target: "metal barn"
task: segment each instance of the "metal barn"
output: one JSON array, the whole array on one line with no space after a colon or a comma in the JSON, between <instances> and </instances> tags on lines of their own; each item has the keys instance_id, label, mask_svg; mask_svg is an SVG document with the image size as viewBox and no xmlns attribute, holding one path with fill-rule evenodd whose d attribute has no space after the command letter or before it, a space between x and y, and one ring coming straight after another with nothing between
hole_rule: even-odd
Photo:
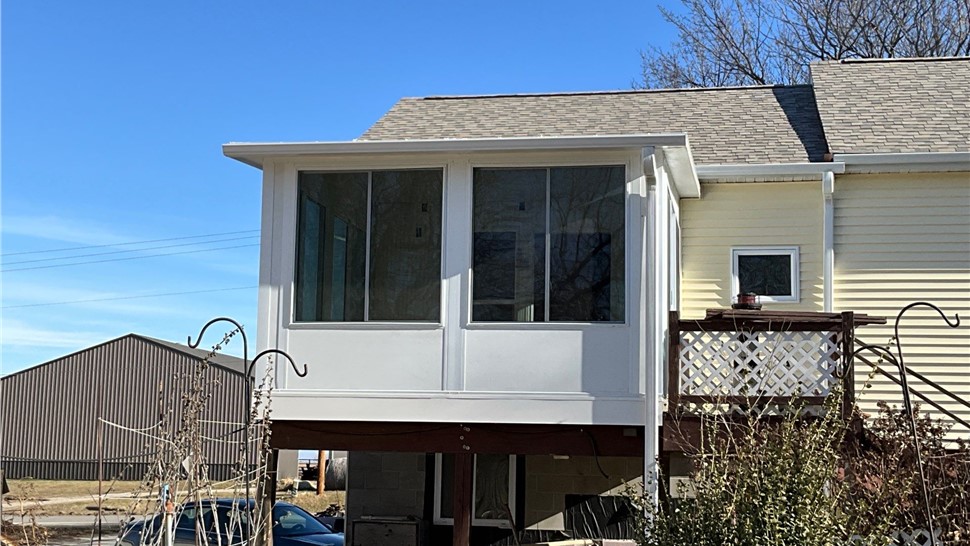
<instances>
[{"instance_id":1,"label":"metal barn","mask_svg":"<svg viewBox=\"0 0 970 546\"><path fill-rule=\"evenodd\" d=\"M156 460L162 438L171 437L179 428L188 392L208 351L134 334L130 334L0 378L0 466L8 478L95 480L99 478L141 479ZM242 359L220 354L212 357L199 380L206 385L208 399L201 420L204 458L208 462L211 479L229 479L240 459L240 434L249 398L244 398L245 386Z\"/></svg>"}]
</instances>

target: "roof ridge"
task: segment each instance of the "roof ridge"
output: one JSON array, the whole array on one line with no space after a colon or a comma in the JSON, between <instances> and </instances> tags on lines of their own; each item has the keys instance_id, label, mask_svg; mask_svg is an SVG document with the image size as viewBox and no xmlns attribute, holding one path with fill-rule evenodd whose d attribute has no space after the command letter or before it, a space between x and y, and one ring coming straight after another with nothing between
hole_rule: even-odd
<instances>
[{"instance_id":1,"label":"roof ridge","mask_svg":"<svg viewBox=\"0 0 970 546\"><path fill-rule=\"evenodd\" d=\"M970 56L948 56L944 57L907 57L885 58L855 58L819 61L813 62L812 65L854 64L903 63L936 62L970 61Z\"/></svg>"},{"instance_id":2,"label":"roof ridge","mask_svg":"<svg viewBox=\"0 0 970 546\"><path fill-rule=\"evenodd\" d=\"M726 91L761 89L776 89L811 88L812 84L795 84L789 85L777 84L775 85L738 86L647 89L597 91L552 92L520 93L473 94L467 95L432 95L421 97L406 97L401 100L451 100L474 99L509 98L543 97L576 96L621 95L699 92Z\"/></svg>"}]
</instances>

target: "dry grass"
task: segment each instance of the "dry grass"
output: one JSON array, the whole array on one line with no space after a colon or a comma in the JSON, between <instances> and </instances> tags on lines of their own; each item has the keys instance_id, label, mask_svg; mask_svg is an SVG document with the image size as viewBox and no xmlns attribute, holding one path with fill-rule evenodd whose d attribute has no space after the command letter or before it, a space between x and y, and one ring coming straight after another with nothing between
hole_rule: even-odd
<instances>
[{"instance_id":1,"label":"dry grass","mask_svg":"<svg viewBox=\"0 0 970 546\"><path fill-rule=\"evenodd\" d=\"M336 504L342 508L345 506L346 496L345 492L341 491L325 491L322 495L318 496L315 492L300 492L295 497L291 497L288 493L282 492L278 493L277 499L288 502L301 507L311 513L315 513L323 511L330 507L331 504Z\"/></svg>"},{"instance_id":2,"label":"dry grass","mask_svg":"<svg viewBox=\"0 0 970 546\"><path fill-rule=\"evenodd\" d=\"M9 498L23 498L30 501L42 501L57 498L91 497L96 500L100 482L94 481L48 480L19 479L7 481L10 488ZM139 490L142 482L134 481L125 482L103 482L103 492L117 493L128 493Z\"/></svg>"},{"instance_id":3,"label":"dry grass","mask_svg":"<svg viewBox=\"0 0 970 546\"><path fill-rule=\"evenodd\" d=\"M21 480L8 480L10 493L4 497L4 511L19 511L21 506L35 515L95 515L98 510L98 481L63 481L23 479ZM152 507L156 500L154 494L137 500L126 494L141 491L142 485L139 481L110 483L104 482L102 492L114 494L125 494L124 498L108 498L103 501L102 508L106 513L126 513L129 509L139 514ZM298 505L312 513L324 511L334 503L344 508L346 496L344 492L328 491L319 497L313 492L301 492L293 498L288 492L280 491L277 498Z\"/></svg>"}]
</instances>

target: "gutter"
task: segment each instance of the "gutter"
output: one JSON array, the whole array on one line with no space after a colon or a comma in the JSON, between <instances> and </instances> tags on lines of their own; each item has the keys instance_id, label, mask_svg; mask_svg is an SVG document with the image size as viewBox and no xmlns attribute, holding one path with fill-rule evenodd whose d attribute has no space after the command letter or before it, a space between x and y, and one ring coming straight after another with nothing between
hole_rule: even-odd
<instances>
[{"instance_id":1,"label":"gutter","mask_svg":"<svg viewBox=\"0 0 970 546\"><path fill-rule=\"evenodd\" d=\"M922 172L953 172L970 171L970 152L919 152L911 153L834 154L835 162L842 162L846 167L845 173L899 173Z\"/></svg>"},{"instance_id":2,"label":"gutter","mask_svg":"<svg viewBox=\"0 0 970 546\"><path fill-rule=\"evenodd\" d=\"M828 171L822 174L823 212L823 311L829 313L834 312L834 264L835 260L834 243L834 201L835 179L834 172Z\"/></svg>"},{"instance_id":3,"label":"gutter","mask_svg":"<svg viewBox=\"0 0 970 546\"><path fill-rule=\"evenodd\" d=\"M846 168L845 164L836 159L836 162L793 163L741 164L723 164L701 165L696 167L697 177L703 180L744 181L755 178L764 179L770 179L774 177L795 177L807 180L815 180L824 173L829 172L836 174L843 174Z\"/></svg>"},{"instance_id":4,"label":"gutter","mask_svg":"<svg viewBox=\"0 0 970 546\"><path fill-rule=\"evenodd\" d=\"M652 147L688 147L686 133L664 133L659 134L576 136L463 139L391 140L363 140L328 142L228 143L223 145L223 154L253 167L261 168L265 159L272 158L310 156L409 153L440 153L510 151L546 151L576 149L622 149Z\"/></svg>"}]
</instances>

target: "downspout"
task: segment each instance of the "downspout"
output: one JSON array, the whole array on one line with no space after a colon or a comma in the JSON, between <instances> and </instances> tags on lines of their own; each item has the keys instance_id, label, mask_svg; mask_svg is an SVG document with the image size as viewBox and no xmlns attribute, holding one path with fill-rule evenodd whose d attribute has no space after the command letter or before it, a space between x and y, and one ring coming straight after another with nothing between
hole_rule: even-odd
<instances>
[{"instance_id":1,"label":"downspout","mask_svg":"<svg viewBox=\"0 0 970 546\"><path fill-rule=\"evenodd\" d=\"M656 370L659 339L662 333L658 320L657 301L657 242L656 237L658 224L657 211L658 187L655 148L649 147L643 149L642 155L643 175L643 183L640 190L643 242L643 257L641 265L644 282L642 291L644 303L641 309L641 323L646 334L646 348L641 353L644 382L644 469L643 479L644 495L655 507L659 501L657 462L659 455L659 432L658 421L659 393Z\"/></svg>"},{"instance_id":2,"label":"downspout","mask_svg":"<svg viewBox=\"0 0 970 546\"><path fill-rule=\"evenodd\" d=\"M834 185L835 181L833 171L825 171L822 176L823 210L823 311L829 313L834 312L834 264L835 260L834 243Z\"/></svg>"}]
</instances>

